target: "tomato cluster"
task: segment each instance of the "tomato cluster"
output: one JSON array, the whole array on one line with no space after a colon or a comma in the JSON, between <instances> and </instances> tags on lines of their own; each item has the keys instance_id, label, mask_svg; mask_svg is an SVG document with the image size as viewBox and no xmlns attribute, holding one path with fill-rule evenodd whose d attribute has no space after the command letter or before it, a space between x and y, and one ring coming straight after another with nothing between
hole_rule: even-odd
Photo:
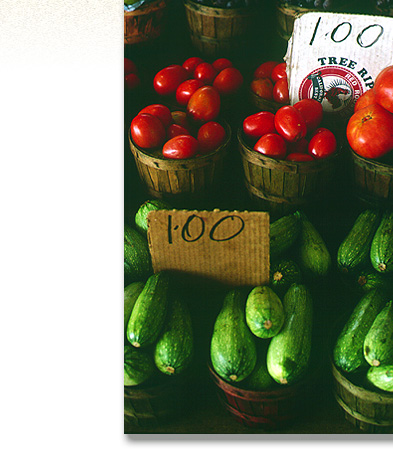
<instances>
[{"instance_id":1,"label":"tomato cluster","mask_svg":"<svg viewBox=\"0 0 393 449\"><path fill-rule=\"evenodd\" d=\"M139 86L140 84L140 79L138 75L138 71L136 66L134 62L128 58L124 58L124 83L125 91L128 91L133 90Z\"/></svg>"},{"instance_id":2,"label":"tomato cluster","mask_svg":"<svg viewBox=\"0 0 393 449\"><path fill-rule=\"evenodd\" d=\"M320 127L323 116L322 104L312 99L304 99L299 101L292 106L288 105L283 106L274 114L268 111L262 111L245 118L243 122L243 132L247 140L252 146L254 150L264 155L277 159L284 159L292 161L311 161L328 157L336 151L337 143L334 134L326 128Z\"/></svg>"},{"instance_id":3,"label":"tomato cluster","mask_svg":"<svg viewBox=\"0 0 393 449\"><path fill-rule=\"evenodd\" d=\"M225 142L227 135L225 128L218 122L210 120L198 125L190 119L186 112L182 111L175 111L171 112L167 106L160 104L152 104L142 109L137 116L133 118L130 128L131 136L134 143L141 148L147 150L158 150L165 158L174 159L182 159L194 157L207 154L217 149Z\"/></svg>"},{"instance_id":4,"label":"tomato cluster","mask_svg":"<svg viewBox=\"0 0 393 449\"><path fill-rule=\"evenodd\" d=\"M286 69L286 62L267 61L258 66L254 73L254 78L252 81L250 86L252 91L259 97L269 101L273 101L280 104L289 104L289 96L288 83Z\"/></svg>"},{"instance_id":5,"label":"tomato cluster","mask_svg":"<svg viewBox=\"0 0 393 449\"><path fill-rule=\"evenodd\" d=\"M364 93L357 101L354 109L354 113L350 118L347 125L347 137L349 144L354 151L361 156L371 159L379 159L393 151L393 66L388 66L379 73L375 81L374 87Z\"/></svg>"}]
</instances>

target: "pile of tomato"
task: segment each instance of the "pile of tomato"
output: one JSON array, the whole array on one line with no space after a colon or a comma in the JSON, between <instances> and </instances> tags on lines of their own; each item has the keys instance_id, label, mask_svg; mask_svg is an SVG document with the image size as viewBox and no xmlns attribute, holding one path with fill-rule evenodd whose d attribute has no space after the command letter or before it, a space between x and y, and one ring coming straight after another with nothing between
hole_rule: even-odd
<instances>
[{"instance_id":1,"label":"pile of tomato","mask_svg":"<svg viewBox=\"0 0 393 449\"><path fill-rule=\"evenodd\" d=\"M254 78L251 83L250 87L253 93L254 93L259 97L269 101L273 101L279 104L289 104L289 93L286 66L286 62L268 61L258 66L254 72L253 76Z\"/></svg>"}]
</instances>

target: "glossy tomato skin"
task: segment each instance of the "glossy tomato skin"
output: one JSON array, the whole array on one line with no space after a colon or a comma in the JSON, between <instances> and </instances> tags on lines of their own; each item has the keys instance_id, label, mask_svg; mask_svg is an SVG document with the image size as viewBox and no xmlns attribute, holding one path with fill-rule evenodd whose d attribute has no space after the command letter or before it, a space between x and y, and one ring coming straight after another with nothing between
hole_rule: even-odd
<instances>
[{"instance_id":1,"label":"glossy tomato skin","mask_svg":"<svg viewBox=\"0 0 393 449\"><path fill-rule=\"evenodd\" d=\"M258 139L265 134L272 133L276 132L274 124L274 114L270 112L266 111L262 111L251 115L245 118L243 122L243 131L246 136L254 139Z\"/></svg>"},{"instance_id":2,"label":"glossy tomato skin","mask_svg":"<svg viewBox=\"0 0 393 449\"><path fill-rule=\"evenodd\" d=\"M308 133L312 132L318 127L322 120L323 116L323 109L322 104L318 101L314 99L306 98L295 103L293 106L295 108L300 112L306 124L307 130Z\"/></svg>"},{"instance_id":3,"label":"glossy tomato skin","mask_svg":"<svg viewBox=\"0 0 393 449\"><path fill-rule=\"evenodd\" d=\"M210 63L204 62L202 63L201 63L195 68L194 73L194 78L197 79L201 81L205 84L207 84L211 85L217 74L217 71Z\"/></svg>"},{"instance_id":4,"label":"glossy tomato skin","mask_svg":"<svg viewBox=\"0 0 393 449\"><path fill-rule=\"evenodd\" d=\"M133 73L132 73L125 75L124 81L125 89L128 90L132 90L136 88L140 85L140 79L137 74Z\"/></svg>"},{"instance_id":5,"label":"glossy tomato skin","mask_svg":"<svg viewBox=\"0 0 393 449\"><path fill-rule=\"evenodd\" d=\"M336 151L337 145L336 139L333 133L330 130L326 129L315 134L311 139L309 143L308 149L308 153L316 159L322 159L331 156Z\"/></svg>"},{"instance_id":6,"label":"glossy tomato skin","mask_svg":"<svg viewBox=\"0 0 393 449\"><path fill-rule=\"evenodd\" d=\"M130 126L132 141L138 146L144 149L149 149L161 146L164 142L166 137L166 132L164 126L160 120L156 117L150 114L142 113L136 116L132 121Z\"/></svg>"},{"instance_id":7,"label":"glossy tomato skin","mask_svg":"<svg viewBox=\"0 0 393 449\"><path fill-rule=\"evenodd\" d=\"M155 104L147 106L140 111L139 114L144 113L150 114L160 119L166 129L169 125L173 123L173 119L171 113L171 112L167 106L160 104Z\"/></svg>"},{"instance_id":8,"label":"glossy tomato skin","mask_svg":"<svg viewBox=\"0 0 393 449\"><path fill-rule=\"evenodd\" d=\"M216 119L219 114L220 110L221 101L220 96L217 90L212 86L203 86L196 91L191 97L187 105L187 114L193 121L198 123L212 121Z\"/></svg>"},{"instance_id":9,"label":"glossy tomato skin","mask_svg":"<svg viewBox=\"0 0 393 449\"><path fill-rule=\"evenodd\" d=\"M224 69L216 76L214 80L213 85L219 92L219 93L224 95L229 94L233 94L239 90L243 83L243 77L240 71L233 67L229 67Z\"/></svg>"},{"instance_id":10,"label":"glossy tomato skin","mask_svg":"<svg viewBox=\"0 0 393 449\"><path fill-rule=\"evenodd\" d=\"M225 142L226 136L226 132L223 126L217 122L211 121L202 125L198 130L197 139L199 143L199 152L202 154L206 154L217 149L221 145Z\"/></svg>"},{"instance_id":11,"label":"glossy tomato skin","mask_svg":"<svg viewBox=\"0 0 393 449\"><path fill-rule=\"evenodd\" d=\"M199 144L197 140L193 137L189 135L179 135L169 140L164 144L163 149L163 156L167 158L174 159L181 159L190 158L196 155L199 148Z\"/></svg>"},{"instance_id":12,"label":"glossy tomato skin","mask_svg":"<svg viewBox=\"0 0 393 449\"><path fill-rule=\"evenodd\" d=\"M179 85L176 91L176 100L180 105L185 106L186 106L193 93L199 88L203 86L205 84L200 80L194 79L190 79L185 81Z\"/></svg>"},{"instance_id":13,"label":"glossy tomato skin","mask_svg":"<svg viewBox=\"0 0 393 449\"><path fill-rule=\"evenodd\" d=\"M376 102L393 114L393 65L392 65L385 68L379 73L377 77L373 88Z\"/></svg>"},{"instance_id":14,"label":"glossy tomato skin","mask_svg":"<svg viewBox=\"0 0 393 449\"><path fill-rule=\"evenodd\" d=\"M276 113L275 116L275 127L278 133L289 142L295 142L305 137L307 132L306 124L301 114L297 109L290 105L281 107Z\"/></svg>"},{"instance_id":15,"label":"glossy tomato skin","mask_svg":"<svg viewBox=\"0 0 393 449\"><path fill-rule=\"evenodd\" d=\"M174 95L179 85L189 77L188 72L180 65L175 64L164 68L157 73L154 78L153 82L153 86L156 92L160 95Z\"/></svg>"},{"instance_id":16,"label":"glossy tomato skin","mask_svg":"<svg viewBox=\"0 0 393 449\"><path fill-rule=\"evenodd\" d=\"M124 58L124 74L125 76L131 74L137 74L138 72L136 65L133 61L128 58Z\"/></svg>"},{"instance_id":17,"label":"glossy tomato skin","mask_svg":"<svg viewBox=\"0 0 393 449\"><path fill-rule=\"evenodd\" d=\"M226 68L231 67L233 67L233 65L231 61L229 59L225 58L219 58L212 63L213 67L219 72Z\"/></svg>"},{"instance_id":18,"label":"glossy tomato skin","mask_svg":"<svg viewBox=\"0 0 393 449\"><path fill-rule=\"evenodd\" d=\"M365 91L358 99L355 104L354 108L354 112L356 112L364 107L368 106L372 104L375 104L376 102L374 91L373 89L368 89L370 90Z\"/></svg>"},{"instance_id":19,"label":"glossy tomato skin","mask_svg":"<svg viewBox=\"0 0 393 449\"><path fill-rule=\"evenodd\" d=\"M366 158L375 159L379 158L383 156L393 149L393 114L388 111L378 104L373 104L360 109L351 116L348 122L346 131L348 142L355 153Z\"/></svg>"},{"instance_id":20,"label":"glossy tomato skin","mask_svg":"<svg viewBox=\"0 0 393 449\"><path fill-rule=\"evenodd\" d=\"M287 78L286 68L286 64L287 63L283 62L275 66L272 71L271 76L272 81L275 83L279 80L285 78Z\"/></svg>"},{"instance_id":21,"label":"glossy tomato skin","mask_svg":"<svg viewBox=\"0 0 393 449\"><path fill-rule=\"evenodd\" d=\"M257 142L254 146L254 150L264 155L277 159L285 159L287 151L286 143L282 136L274 133L270 133L262 136Z\"/></svg>"},{"instance_id":22,"label":"glossy tomato skin","mask_svg":"<svg viewBox=\"0 0 393 449\"><path fill-rule=\"evenodd\" d=\"M285 104L289 104L289 93L287 77L282 79L280 79L274 84L273 89L273 100L278 103Z\"/></svg>"},{"instance_id":23,"label":"glossy tomato skin","mask_svg":"<svg viewBox=\"0 0 393 449\"><path fill-rule=\"evenodd\" d=\"M204 62L202 58L198 57L189 57L182 65L182 67L188 72L191 77L192 75L193 77L195 68L201 63Z\"/></svg>"},{"instance_id":24,"label":"glossy tomato skin","mask_svg":"<svg viewBox=\"0 0 393 449\"><path fill-rule=\"evenodd\" d=\"M169 140L179 135L190 135L190 133L187 129L180 125L174 123L170 125L167 130L167 136L168 140Z\"/></svg>"},{"instance_id":25,"label":"glossy tomato skin","mask_svg":"<svg viewBox=\"0 0 393 449\"><path fill-rule=\"evenodd\" d=\"M278 61L266 61L258 66L254 72L254 78L270 78L273 70L279 63Z\"/></svg>"},{"instance_id":26,"label":"glossy tomato skin","mask_svg":"<svg viewBox=\"0 0 393 449\"><path fill-rule=\"evenodd\" d=\"M250 85L252 92L253 92L260 97L267 100L272 100L273 98L273 82L268 78L260 78L252 80L251 85Z\"/></svg>"}]
</instances>

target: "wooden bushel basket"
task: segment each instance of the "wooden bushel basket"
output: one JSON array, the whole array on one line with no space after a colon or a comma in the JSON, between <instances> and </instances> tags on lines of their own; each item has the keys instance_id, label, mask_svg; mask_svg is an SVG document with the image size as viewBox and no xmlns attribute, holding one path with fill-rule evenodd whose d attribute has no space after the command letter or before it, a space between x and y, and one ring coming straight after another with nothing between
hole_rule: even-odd
<instances>
[{"instance_id":1,"label":"wooden bushel basket","mask_svg":"<svg viewBox=\"0 0 393 449\"><path fill-rule=\"evenodd\" d=\"M296 209L314 204L322 205L324 201L333 196L338 186L336 181L337 173L337 167L341 152L339 147L335 154L327 158L313 161L303 161L299 162L274 159L263 155L255 151L245 143L241 126L238 130L238 146L242 160L243 166L244 181L249 194L254 202L276 215L281 215L292 212Z\"/></svg>"},{"instance_id":2,"label":"wooden bushel basket","mask_svg":"<svg viewBox=\"0 0 393 449\"><path fill-rule=\"evenodd\" d=\"M129 143L137 168L140 178L149 195L166 200L175 206L178 201L188 201L192 202L202 200L208 196L219 183L223 174L225 156L230 145L231 137L231 132L230 128L226 122L221 121L226 131L227 139L217 150L205 155L188 159L166 159L152 155L138 147L133 142L129 130Z\"/></svg>"},{"instance_id":3,"label":"wooden bushel basket","mask_svg":"<svg viewBox=\"0 0 393 449\"><path fill-rule=\"evenodd\" d=\"M254 106L256 110L261 111L265 111L272 112L274 115L281 107L285 106L285 104L281 104L274 101L268 100L265 99L259 96L250 89L249 92L249 97L251 102Z\"/></svg>"},{"instance_id":4,"label":"wooden bushel basket","mask_svg":"<svg viewBox=\"0 0 393 449\"><path fill-rule=\"evenodd\" d=\"M153 2L145 4L133 11L124 11L124 44L135 44L147 42L156 39L161 35L163 28L165 16L166 0L157 0Z\"/></svg>"},{"instance_id":5,"label":"wooden bushel basket","mask_svg":"<svg viewBox=\"0 0 393 449\"><path fill-rule=\"evenodd\" d=\"M253 28L255 16L255 11L253 7L243 8L234 8L230 9L216 8L199 4L191 0L184 0L185 11L189 27L190 35L193 46L197 49L205 56L213 58L232 55L244 48L249 40L250 34Z\"/></svg>"}]
</instances>

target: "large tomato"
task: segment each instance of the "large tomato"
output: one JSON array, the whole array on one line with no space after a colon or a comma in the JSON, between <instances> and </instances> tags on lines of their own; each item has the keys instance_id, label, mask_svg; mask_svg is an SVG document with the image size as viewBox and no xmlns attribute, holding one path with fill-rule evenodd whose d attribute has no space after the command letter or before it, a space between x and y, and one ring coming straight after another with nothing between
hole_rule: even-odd
<instances>
[{"instance_id":1,"label":"large tomato","mask_svg":"<svg viewBox=\"0 0 393 449\"><path fill-rule=\"evenodd\" d=\"M371 105L376 103L374 91L373 89L368 89L370 90L365 91L358 99L355 104L354 108L354 112L356 112L364 107Z\"/></svg>"},{"instance_id":2,"label":"large tomato","mask_svg":"<svg viewBox=\"0 0 393 449\"><path fill-rule=\"evenodd\" d=\"M198 57L189 57L182 65L182 67L192 76L194 75L194 71L197 66L201 63L204 62L202 58Z\"/></svg>"},{"instance_id":3,"label":"large tomato","mask_svg":"<svg viewBox=\"0 0 393 449\"><path fill-rule=\"evenodd\" d=\"M275 116L275 127L278 133L283 137L289 142L295 142L305 137L307 132L306 123L301 114L300 111L290 105L281 107L276 113Z\"/></svg>"},{"instance_id":4,"label":"large tomato","mask_svg":"<svg viewBox=\"0 0 393 449\"><path fill-rule=\"evenodd\" d=\"M336 151L337 145L336 139L334 135L329 129L324 129L319 132L316 132L309 142L308 149L308 153L316 159L320 159L325 158L331 155Z\"/></svg>"},{"instance_id":5,"label":"large tomato","mask_svg":"<svg viewBox=\"0 0 393 449\"><path fill-rule=\"evenodd\" d=\"M214 121L210 121L202 125L198 130L197 139L199 143L199 153L205 154L217 149L221 145L225 142L226 134L224 127L220 124Z\"/></svg>"},{"instance_id":6,"label":"large tomato","mask_svg":"<svg viewBox=\"0 0 393 449\"><path fill-rule=\"evenodd\" d=\"M179 135L167 141L163 147L163 156L167 158L174 159L181 159L193 157L197 154L199 148L199 144L196 138L189 135Z\"/></svg>"},{"instance_id":7,"label":"large tomato","mask_svg":"<svg viewBox=\"0 0 393 449\"><path fill-rule=\"evenodd\" d=\"M191 97L187 105L187 113L190 118L196 122L205 122L215 120L218 115L219 115L221 102L219 92L212 86L203 86L196 91Z\"/></svg>"},{"instance_id":8,"label":"large tomato","mask_svg":"<svg viewBox=\"0 0 393 449\"><path fill-rule=\"evenodd\" d=\"M260 97L267 100L272 100L273 98L273 82L268 78L257 78L259 79L254 79L251 83L250 87L253 92Z\"/></svg>"},{"instance_id":9,"label":"large tomato","mask_svg":"<svg viewBox=\"0 0 393 449\"><path fill-rule=\"evenodd\" d=\"M322 120L323 116L323 109L322 104L318 101L314 99L307 98L297 102L292 106L297 109L298 109L302 116L305 121L308 133L314 131L318 127Z\"/></svg>"},{"instance_id":10,"label":"large tomato","mask_svg":"<svg viewBox=\"0 0 393 449\"><path fill-rule=\"evenodd\" d=\"M179 135L190 135L190 134L189 130L180 125L174 123L170 125L167 130L167 134L168 140Z\"/></svg>"},{"instance_id":11,"label":"large tomato","mask_svg":"<svg viewBox=\"0 0 393 449\"><path fill-rule=\"evenodd\" d=\"M185 81L179 85L176 91L176 99L179 104L183 106L186 106L193 93L199 88L203 86L205 84L200 80L194 79L190 79Z\"/></svg>"},{"instance_id":12,"label":"large tomato","mask_svg":"<svg viewBox=\"0 0 393 449\"><path fill-rule=\"evenodd\" d=\"M273 70L279 63L280 62L274 61L268 61L259 65L254 72L254 78L270 78Z\"/></svg>"},{"instance_id":13,"label":"large tomato","mask_svg":"<svg viewBox=\"0 0 393 449\"><path fill-rule=\"evenodd\" d=\"M269 133L262 136L257 142L254 147L254 150L260 153L273 158L278 159L285 159L286 153L287 152L286 143L283 137L277 134L273 133Z\"/></svg>"},{"instance_id":14,"label":"large tomato","mask_svg":"<svg viewBox=\"0 0 393 449\"><path fill-rule=\"evenodd\" d=\"M156 92L160 95L170 95L175 94L176 90L180 84L188 78L188 73L182 66L174 64L167 67L159 71L155 76L153 82L153 86Z\"/></svg>"},{"instance_id":15,"label":"large tomato","mask_svg":"<svg viewBox=\"0 0 393 449\"><path fill-rule=\"evenodd\" d=\"M218 90L220 94L230 94L234 93L239 90L243 83L243 77L240 71L233 67L229 67L222 70L214 79L213 86Z\"/></svg>"},{"instance_id":16,"label":"large tomato","mask_svg":"<svg viewBox=\"0 0 393 449\"><path fill-rule=\"evenodd\" d=\"M280 79L287 78L286 68L286 64L287 63L283 62L274 67L270 76L273 82L275 83Z\"/></svg>"},{"instance_id":17,"label":"large tomato","mask_svg":"<svg viewBox=\"0 0 393 449\"><path fill-rule=\"evenodd\" d=\"M130 127L131 132L131 136L135 144L140 147L144 149L149 149L157 147L163 144L165 140L166 136L166 132L164 126L158 117L145 113L141 113L136 116L132 121Z\"/></svg>"},{"instance_id":18,"label":"large tomato","mask_svg":"<svg viewBox=\"0 0 393 449\"><path fill-rule=\"evenodd\" d=\"M374 87L375 101L389 111L393 113L393 65L385 68L379 73L375 81Z\"/></svg>"},{"instance_id":19,"label":"large tomato","mask_svg":"<svg viewBox=\"0 0 393 449\"><path fill-rule=\"evenodd\" d=\"M173 119L171 113L171 112L167 106L160 104L155 104L147 106L140 111L139 114L144 113L150 114L160 119L166 129L172 122L173 124Z\"/></svg>"},{"instance_id":20,"label":"large tomato","mask_svg":"<svg viewBox=\"0 0 393 449\"><path fill-rule=\"evenodd\" d=\"M205 62L201 62L195 69L194 72L194 78L199 80L203 82L205 84L209 84L211 85L217 74L217 70L209 63Z\"/></svg>"},{"instance_id":21,"label":"large tomato","mask_svg":"<svg viewBox=\"0 0 393 449\"><path fill-rule=\"evenodd\" d=\"M219 58L212 63L213 67L219 72L224 69L233 66L232 62L229 59L225 58Z\"/></svg>"},{"instance_id":22,"label":"large tomato","mask_svg":"<svg viewBox=\"0 0 393 449\"><path fill-rule=\"evenodd\" d=\"M273 89L273 98L275 102L283 104L289 104L289 94L288 83L287 78L283 78L281 79L280 79L274 84Z\"/></svg>"},{"instance_id":23,"label":"large tomato","mask_svg":"<svg viewBox=\"0 0 393 449\"><path fill-rule=\"evenodd\" d=\"M258 139L265 134L270 133L275 133L274 118L274 114L270 112L266 111L262 111L251 115L245 118L243 122L243 130L245 135L253 139Z\"/></svg>"},{"instance_id":24,"label":"large tomato","mask_svg":"<svg viewBox=\"0 0 393 449\"><path fill-rule=\"evenodd\" d=\"M374 159L379 158L386 154L393 149L393 114L388 111L378 104L374 104L365 107L354 113L348 121L346 133L349 144L354 151L362 157Z\"/></svg>"}]
</instances>

